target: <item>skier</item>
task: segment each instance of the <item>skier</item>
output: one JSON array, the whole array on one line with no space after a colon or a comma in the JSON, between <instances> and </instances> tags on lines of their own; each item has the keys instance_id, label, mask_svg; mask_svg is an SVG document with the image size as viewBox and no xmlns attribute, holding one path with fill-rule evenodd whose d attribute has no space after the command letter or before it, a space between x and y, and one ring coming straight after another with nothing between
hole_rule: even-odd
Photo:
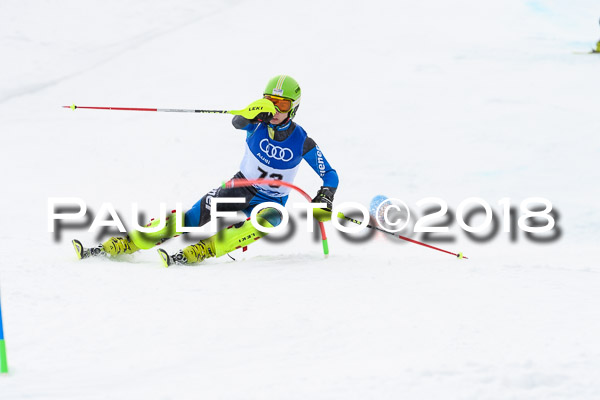
<instances>
[{"instance_id":1,"label":"skier","mask_svg":"<svg viewBox=\"0 0 600 400\"><path fill-rule=\"evenodd\" d=\"M333 199L338 185L338 175L328 162L314 140L308 137L304 129L292 120L297 114L301 98L301 88L294 79L286 75L279 75L269 81L263 93L263 98L253 102L245 108L241 115L236 115L232 121L233 127L246 132L246 147L239 171L234 175L233 179L274 179L292 183L303 158L322 179L323 183L312 202L326 203L325 211L315 210L320 220L330 220ZM219 203L219 211L243 211L248 217L256 205L267 202L274 202L285 206L290 189L284 186L270 185L251 185L253 186L226 188L220 186L208 192L184 214L182 220L185 227L200 227L211 220L211 202L213 198L232 197L241 197L245 199L244 203ZM256 229L248 219L230 227L209 238L186 247L172 256L162 249L158 250L165 265L198 263L209 257L218 257L251 243L266 234ZM175 231L177 214L173 212L166 220L164 228L155 233L130 232L124 237L113 237L95 248L84 248L80 241L72 240L79 259L95 256L114 256L133 253L141 249L149 249L180 233ZM279 211L272 207L261 210L257 215L256 221L263 227L274 227L280 224L282 217ZM156 227L161 221L154 220L146 226Z\"/></svg>"}]
</instances>

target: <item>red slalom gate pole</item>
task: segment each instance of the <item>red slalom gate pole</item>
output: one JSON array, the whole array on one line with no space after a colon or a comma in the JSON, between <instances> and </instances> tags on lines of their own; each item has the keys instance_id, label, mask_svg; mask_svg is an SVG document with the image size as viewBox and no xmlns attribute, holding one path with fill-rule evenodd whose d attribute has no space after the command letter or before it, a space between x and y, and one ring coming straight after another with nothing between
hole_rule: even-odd
<instances>
[{"instance_id":1,"label":"red slalom gate pole","mask_svg":"<svg viewBox=\"0 0 600 400\"><path fill-rule=\"evenodd\" d=\"M223 182L222 187L225 188L242 187L251 186L255 184L268 184L288 187L297 191L303 196L310 202L312 201L311 197L304 191L300 188L290 183L278 180L270 179L255 179L251 180L241 179L233 179L226 182ZM322 239L323 251L325 255L329 255L328 242L323 222L319 221L319 225L321 233Z\"/></svg>"},{"instance_id":2,"label":"red slalom gate pole","mask_svg":"<svg viewBox=\"0 0 600 400\"><path fill-rule=\"evenodd\" d=\"M191 113L203 113L226 114L230 114L232 111L220 110L209 110L187 109L173 109L151 108L144 108L122 107L108 107L86 106L77 106L74 104L70 106L62 106L62 108L69 108L73 110L80 109L108 110L127 111L135 111L158 112L168 112Z\"/></svg>"}]
</instances>

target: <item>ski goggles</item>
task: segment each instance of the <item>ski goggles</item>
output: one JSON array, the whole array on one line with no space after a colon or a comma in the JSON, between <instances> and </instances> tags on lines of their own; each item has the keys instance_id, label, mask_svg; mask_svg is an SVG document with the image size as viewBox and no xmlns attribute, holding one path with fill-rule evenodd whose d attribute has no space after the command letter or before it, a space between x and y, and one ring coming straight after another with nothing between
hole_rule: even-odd
<instances>
[{"instance_id":1,"label":"ski goggles","mask_svg":"<svg viewBox=\"0 0 600 400\"><path fill-rule=\"evenodd\" d=\"M269 95L264 95L264 98L270 100L274 105L279 112L283 113L287 113L291 110L292 106L292 100L285 98L277 96Z\"/></svg>"}]
</instances>

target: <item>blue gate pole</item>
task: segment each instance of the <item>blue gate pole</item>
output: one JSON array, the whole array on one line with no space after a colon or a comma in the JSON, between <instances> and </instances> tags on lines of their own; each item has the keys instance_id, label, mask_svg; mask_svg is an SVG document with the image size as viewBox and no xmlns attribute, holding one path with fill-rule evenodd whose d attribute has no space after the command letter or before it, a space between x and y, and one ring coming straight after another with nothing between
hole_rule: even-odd
<instances>
[{"instance_id":1,"label":"blue gate pole","mask_svg":"<svg viewBox=\"0 0 600 400\"><path fill-rule=\"evenodd\" d=\"M0 301L0 373L8 373L8 366L7 362L6 349L4 337L2 318L2 314L1 303Z\"/></svg>"}]
</instances>

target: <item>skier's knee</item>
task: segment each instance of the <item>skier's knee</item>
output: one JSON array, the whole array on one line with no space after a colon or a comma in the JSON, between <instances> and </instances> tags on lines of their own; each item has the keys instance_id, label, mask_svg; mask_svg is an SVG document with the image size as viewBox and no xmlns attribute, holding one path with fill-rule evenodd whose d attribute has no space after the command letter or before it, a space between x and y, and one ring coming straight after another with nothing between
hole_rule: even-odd
<instances>
[{"instance_id":1,"label":"skier's knee","mask_svg":"<svg viewBox=\"0 0 600 400\"><path fill-rule=\"evenodd\" d=\"M263 209L257 213L257 220L260 225L264 227L275 227L279 225L282 221L283 217L280 211L274 208L269 207Z\"/></svg>"}]
</instances>

